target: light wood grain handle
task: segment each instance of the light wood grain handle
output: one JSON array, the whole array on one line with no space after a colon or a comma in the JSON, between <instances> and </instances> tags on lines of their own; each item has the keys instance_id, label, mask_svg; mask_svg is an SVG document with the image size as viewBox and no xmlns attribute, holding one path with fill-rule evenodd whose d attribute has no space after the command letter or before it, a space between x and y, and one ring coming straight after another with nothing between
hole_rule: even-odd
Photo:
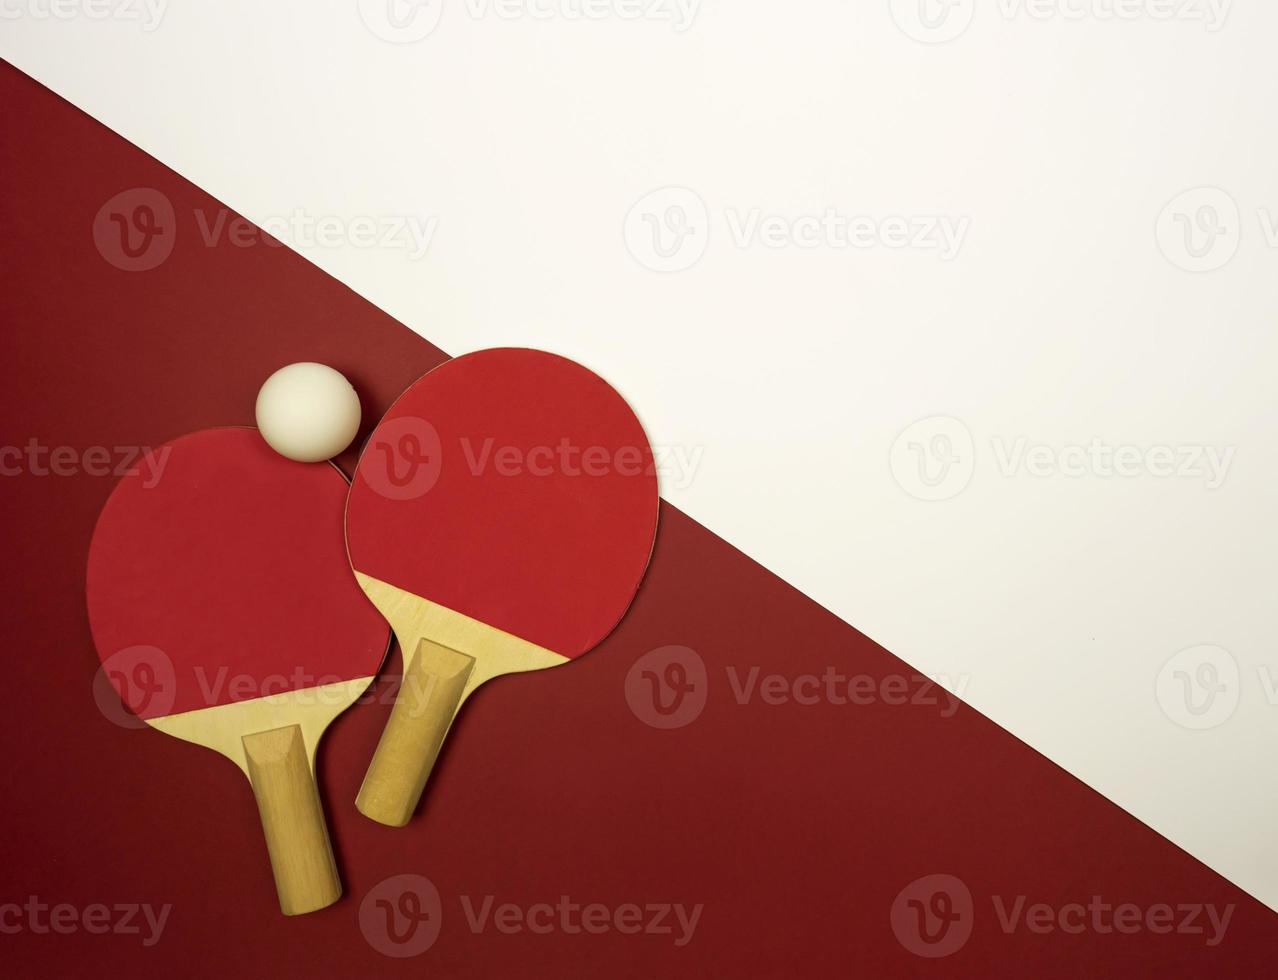
<instances>
[{"instance_id":1,"label":"light wood grain handle","mask_svg":"<svg viewBox=\"0 0 1278 980\"><path fill-rule=\"evenodd\" d=\"M339 899L342 890L318 792L301 728L297 724L243 736L249 776L258 805L281 908L285 915L297 915L324 908Z\"/></svg>"},{"instance_id":2,"label":"light wood grain handle","mask_svg":"<svg viewBox=\"0 0 1278 980\"><path fill-rule=\"evenodd\" d=\"M475 663L474 658L427 640L421 640L404 673L397 699L370 764L356 801L358 810L371 819L390 826L404 826L412 816L447 733L464 697Z\"/></svg>"}]
</instances>

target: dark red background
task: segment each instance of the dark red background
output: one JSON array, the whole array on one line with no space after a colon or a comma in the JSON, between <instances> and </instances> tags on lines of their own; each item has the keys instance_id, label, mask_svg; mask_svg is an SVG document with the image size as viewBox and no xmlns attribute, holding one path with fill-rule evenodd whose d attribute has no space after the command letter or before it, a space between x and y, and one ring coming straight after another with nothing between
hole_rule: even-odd
<instances>
[{"instance_id":1,"label":"dark red background","mask_svg":"<svg viewBox=\"0 0 1278 980\"><path fill-rule=\"evenodd\" d=\"M664 506L652 567L628 619L594 654L559 670L494 682L467 706L419 816L404 830L386 829L359 816L352 801L389 707L361 704L339 719L321 746L320 775L347 895L326 911L292 919L279 915L252 796L242 774L212 753L151 731L119 728L96 708L91 689L97 663L83 610L83 575L88 538L111 477L1 476L5 650L3 832L0 836L0 902L173 904L166 930L152 949L130 935L0 933L0 974L6 977L487 975L786 976L802 972L859 976L1258 976L1271 974L1278 924L1274 914L972 710L944 719L936 707L736 704L724 675L727 666L796 675L836 666L846 673L909 674L908 667L670 506ZM444 354L282 246L205 246L191 218L220 204L12 68L0 70L5 294L1 443L72 447L153 445L201 427L251 423L256 388L281 363L317 359L344 371L363 395L367 421ZM460 895L516 902L705 903L693 941L678 949L669 936L471 933L459 906ZM1200 935L1001 932L990 896L1034 901L1236 904L1224 943L1209 949ZM895 939L888 917L895 896L915 878L942 871L963 878L976 900L975 930L964 948L942 960L920 959ZM624 678L637 657L669 643L694 648L709 668L708 706L688 727L662 732L640 722L625 703ZM121 272L96 251L91 224L106 200L131 187L159 188L174 204L178 231L174 253L151 272ZM391 959L374 949L359 927L360 900L386 877L408 872L428 876L443 897L439 940L419 958Z\"/></svg>"}]
</instances>

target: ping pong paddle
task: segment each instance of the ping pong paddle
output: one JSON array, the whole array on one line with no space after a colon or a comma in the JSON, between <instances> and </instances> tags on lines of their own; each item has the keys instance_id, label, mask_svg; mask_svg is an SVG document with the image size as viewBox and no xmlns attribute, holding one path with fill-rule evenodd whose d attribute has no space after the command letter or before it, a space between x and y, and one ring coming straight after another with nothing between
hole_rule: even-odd
<instances>
[{"instance_id":1,"label":"ping pong paddle","mask_svg":"<svg viewBox=\"0 0 1278 980\"><path fill-rule=\"evenodd\" d=\"M357 798L357 808L368 817L394 827L409 822L452 721L466 697L484 682L500 675L557 666L589 651L616 626L636 593L653 548L659 501L652 451L638 419L618 393L594 373L568 359L540 351L506 348L475 352L447 362L420 378L395 402L362 449L345 512L350 563L365 593L390 622L404 656L401 688Z\"/></svg>"},{"instance_id":2,"label":"ping pong paddle","mask_svg":"<svg viewBox=\"0 0 1278 980\"><path fill-rule=\"evenodd\" d=\"M343 517L347 481L332 464L291 462L272 451L254 428L221 428L188 434L155 451L159 477L145 467L123 477L100 514L90 545L86 589L90 627L107 676L128 707L152 727L222 753L245 771L256 797L282 911L289 916L319 909L338 899L341 888L314 776L316 744L328 724L363 692L378 670L388 646L388 628L352 580L344 554Z\"/></svg>"}]
</instances>

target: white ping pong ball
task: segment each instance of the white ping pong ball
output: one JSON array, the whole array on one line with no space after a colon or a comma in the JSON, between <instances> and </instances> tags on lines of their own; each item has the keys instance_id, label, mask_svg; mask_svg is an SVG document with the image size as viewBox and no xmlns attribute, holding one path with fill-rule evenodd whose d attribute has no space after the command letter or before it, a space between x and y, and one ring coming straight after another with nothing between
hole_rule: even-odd
<instances>
[{"instance_id":1,"label":"white ping pong ball","mask_svg":"<svg viewBox=\"0 0 1278 980\"><path fill-rule=\"evenodd\" d=\"M299 362L281 368L269 377L259 391L255 411L257 425L267 443L284 457L303 462L317 462L330 459L348 447L356 435L360 423L361 411L358 396L343 374L325 365L311 362Z\"/></svg>"}]
</instances>

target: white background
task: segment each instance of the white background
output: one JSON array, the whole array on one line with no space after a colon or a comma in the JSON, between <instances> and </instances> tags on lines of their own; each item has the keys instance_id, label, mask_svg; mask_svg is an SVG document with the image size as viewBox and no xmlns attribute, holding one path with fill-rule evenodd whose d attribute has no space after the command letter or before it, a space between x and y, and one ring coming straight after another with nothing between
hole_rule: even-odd
<instances>
[{"instance_id":1,"label":"white background","mask_svg":"<svg viewBox=\"0 0 1278 980\"><path fill-rule=\"evenodd\" d=\"M407 27L395 30L383 2L176 3L136 20L115 0L98 9L73 0L51 17L47 0L3 0L0 54L208 191L283 237L315 262L452 354L504 343L539 346L574 356L613 381L641 413L653 442L700 464L663 480L667 498L924 672L943 675L977 708L1271 906L1278 909L1278 691L1274 369L1278 364L1278 249L1264 231L1278 225L1277 4L1236 0L1222 24L1157 17L1211 9L1192 0L1116 0L1069 0L1072 16L1013 14L1014 0L702 1L689 24L649 0L589 0L601 18L576 17L584 0L537 0L533 8L460 0L394 7ZM841 216L967 222L957 257L899 246L888 229L862 247L737 242L733 230L757 217L822 216L829 208ZM1178 461L1204 447L1232 455L1222 481L1135 462L1124 477L1078 454L1096 439L1103 448L1169 446ZM426 254L349 240L359 218L384 230L408 219L437 223ZM1021 439L1043 445L1033 473L1007 462ZM304 226L323 217L338 229L327 246ZM652 248L653 221L666 230L664 259ZM824 654L795 651L806 670ZM1063 453L1072 475L1050 472Z\"/></svg>"}]
</instances>

